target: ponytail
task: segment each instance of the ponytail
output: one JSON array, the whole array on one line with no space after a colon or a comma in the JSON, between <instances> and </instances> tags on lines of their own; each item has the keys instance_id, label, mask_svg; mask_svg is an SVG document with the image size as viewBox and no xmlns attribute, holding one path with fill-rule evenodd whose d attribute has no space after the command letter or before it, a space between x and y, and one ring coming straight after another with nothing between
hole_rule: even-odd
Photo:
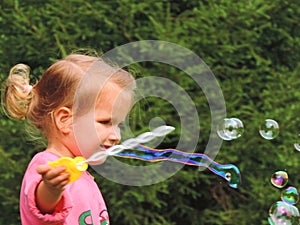
<instances>
[{"instance_id":1,"label":"ponytail","mask_svg":"<svg viewBox=\"0 0 300 225\"><path fill-rule=\"evenodd\" d=\"M28 65L22 64L18 64L11 68L9 75L5 83L3 99L3 103L2 103L4 111L9 116L14 119L19 120L24 120L29 108L33 93L32 92L32 87L29 79L30 69Z\"/></svg>"}]
</instances>

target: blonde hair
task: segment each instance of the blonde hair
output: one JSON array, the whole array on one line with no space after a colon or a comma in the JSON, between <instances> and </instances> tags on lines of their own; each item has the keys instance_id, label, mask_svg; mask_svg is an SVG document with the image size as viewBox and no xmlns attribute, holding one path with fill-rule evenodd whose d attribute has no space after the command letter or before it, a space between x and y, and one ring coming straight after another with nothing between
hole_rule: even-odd
<instances>
[{"instance_id":1,"label":"blonde hair","mask_svg":"<svg viewBox=\"0 0 300 225\"><path fill-rule=\"evenodd\" d=\"M112 82L123 88L125 88L133 92L135 85L134 77L129 73L121 69L114 68L106 63L99 57L76 54L71 54L63 59L59 60L48 68L44 73L39 81L32 87L29 83L29 74L30 70L28 66L23 64L18 64L11 69L5 84L4 95L4 108L8 115L14 119L21 120L27 118L29 122L37 128L47 137L48 132L50 131L53 120L52 115L55 110L63 106L72 107L75 93L84 75L92 67L98 67L97 71L103 71L103 67L110 68L113 73L108 77L108 81Z\"/></svg>"}]
</instances>

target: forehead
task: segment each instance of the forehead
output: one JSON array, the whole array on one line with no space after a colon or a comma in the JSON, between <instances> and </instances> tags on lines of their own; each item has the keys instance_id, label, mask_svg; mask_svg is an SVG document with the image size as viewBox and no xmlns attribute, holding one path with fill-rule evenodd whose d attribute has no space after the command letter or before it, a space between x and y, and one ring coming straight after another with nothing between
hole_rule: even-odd
<instances>
[{"instance_id":1,"label":"forehead","mask_svg":"<svg viewBox=\"0 0 300 225\"><path fill-rule=\"evenodd\" d=\"M95 113L99 115L99 116L103 115L107 116L110 115L111 117L115 116L122 117L127 115L131 107L132 95L130 91L120 87L114 83L108 82L103 88L97 98L96 104L95 107Z\"/></svg>"}]
</instances>

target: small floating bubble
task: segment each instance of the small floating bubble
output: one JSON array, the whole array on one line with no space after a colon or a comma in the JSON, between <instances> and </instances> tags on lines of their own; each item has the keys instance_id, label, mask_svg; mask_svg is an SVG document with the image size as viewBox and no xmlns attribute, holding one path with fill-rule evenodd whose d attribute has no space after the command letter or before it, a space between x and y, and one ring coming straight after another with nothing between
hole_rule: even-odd
<instances>
[{"instance_id":1,"label":"small floating bubble","mask_svg":"<svg viewBox=\"0 0 300 225\"><path fill-rule=\"evenodd\" d=\"M281 196L281 200L286 203L291 204L293 205L297 203L299 199L299 194L296 188L291 186L282 191Z\"/></svg>"},{"instance_id":2,"label":"small floating bubble","mask_svg":"<svg viewBox=\"0 0 300 225\"><path fill-rule=\"evenodd\" d=\"M279 201L275 203L270 207L268 220L269 224L274 225L294 225L299 224L299 213L298 208L297 208L294 206L281 201Z\"/></svg>"},{"instance_id":3,"label":"small floating bubble","mask_svg":"<svg viewBox=\"0 0 300 225\"><path fill-rule=\"evenodd\" d=\"M279 133L279 127L278 123L274 120L270 119L266 119L260 128L259 131L260 134L264 139L271 140L277 137Z\"/></svg>"},{"instance_id":4,"label":"small floating bubble","mask_svg":"<svg viewBox=\"0 0 300 225\"><path fill-rule=\"evenodd\" d=\"M298 141L296 141L298 142L294 144L294 148L298 151L300 151L300 145ZM300 135L300 134L298 134L298 138L296 139L299 139Z\"/></svg>"},{"instance_id":5,"label":"small floating bubble","mask_svg":"<svg viewBox=\"0 0 300 225\"><path fill-rule=\"evenodd\" d=\"M300 144L296 143L294 144L294 148L298 151L300 151Z\"/></svg>"},{"instance_id":6,"label":"small floating bubble","mask_svg":"<svg viewBox=\"0 0 300 225\"><path fill-rule=\"evenodd\" d=\"M284 171L278 171L274 173L271 178L271 182L275 187L279 188L283 188L288 182L288 174Z\"/></svg>"},{"instance_id":7,"label":"small floating bubble","mask_svg":"<svg viewBox=\"0 0 300 225\"><path fill-rule=\"evenodd\" d=\"M224 118L226 119L222 120L218 126L218 128L217 133L220 138L224 140L231 140L239 138L243 134L244 130L244 128L243 124L241 120L237 118Z\"/></svg>"}]
</instances>

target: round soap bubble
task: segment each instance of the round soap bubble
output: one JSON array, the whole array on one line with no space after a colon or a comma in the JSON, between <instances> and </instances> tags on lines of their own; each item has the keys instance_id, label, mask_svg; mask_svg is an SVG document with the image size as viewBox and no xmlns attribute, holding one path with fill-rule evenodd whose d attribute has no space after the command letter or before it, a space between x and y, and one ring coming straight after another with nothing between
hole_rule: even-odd
<instances>
[{"instance_id":1,"label":"round soap bubble","mask_svg":"<svg viewBox=\"0 0 300 225\"><path fill-rule=\"evenodd\" d=\"M260 128L259 131L260 134L264 139L271 140L277 137L279 133L279 127L278 123L274 120L270 119L266 119Z\"/></svg>"},{"instance_id":2,"label":"round soap bubble","mask_svg":"<svg viewBox=\"0 0 300 225\"><path fill-rule=\"evenodd\" d=\"M296 188L291 186L282 191L281 196L281 200L286 203L291 204L293 205L297 203L299 199L299 194Z\"/></svg>"},{"instance_id":3,"label":"round soap bubble","mask_svg":"<svg viewBox=\"0 0 300 225\"><path fill-rule=\"evenodd\" d=\"M298 151L300 151L300 145L298 141L296 141L298 142L294 144L294 148ZM299 139L300 135L300 134L298 134L298 138L296 139Z\"/></svg>"},{"instance_id":4,"label":"round soap bubble","mask_svg":"<svg viewBox=\"0 0 300 225\"><path fill-rule=\"evenodd\" d=\"M243 134L244 130L244 126L241 120L237 118L226 118L219 123L217 133L220 138L224 140L231 140L239 138Z\"/></svg>"},{"instance_id":5,"label":"round soap bubble","mask_svg":"<svg viewBox=\"0 0 300 225\"><path fill-rule=\"evenodd\" d=\"M274 225L294 225L299 224L299 213L298 209L294 206L290 204L288 204L282 201L279 201L275 203L270 207L268 220L269 224Z\"/></svg>"},{"instance_id":6,"label":"round soap bubble","mask_svg":"<svg viewBox=\"0 0 300 225\"><path fill-rule=\"evenodd\" d=\"M271 182L275 187L279 188L283 188L288 182L288 174L284 171L278 171L274 173L271 178Z\"/></svg>"}]
</instances>

